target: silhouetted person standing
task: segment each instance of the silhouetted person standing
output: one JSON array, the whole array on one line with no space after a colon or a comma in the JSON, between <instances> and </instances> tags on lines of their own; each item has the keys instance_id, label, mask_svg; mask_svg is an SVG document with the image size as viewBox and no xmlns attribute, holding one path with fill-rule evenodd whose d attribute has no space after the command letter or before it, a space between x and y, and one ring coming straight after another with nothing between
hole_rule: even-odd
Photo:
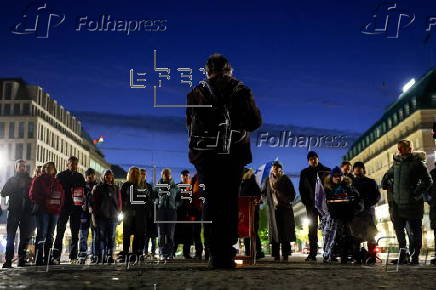
<instances>
[{"instance_id":1,"label":"silhouetted person standing","mask_svg":"<svg viewBox=\"0 0 436 290\"><path fill-rule=\"evenodd\" d=\"M309 231L309 243L310 251L306 261L316 261L316 257L318 252L318 219L320 215L318 211L315 207L315 187L317 180L318 173L329 172L330 168L325 167L324 165L319 162L319 158L317 153L313 151L309 151L307 157L309 166L301 171L300 176L299 189L302 203L306 206L307 216L310 220Z\"/></svg>"},{"instance_id":2,"label":"silhouetted person standing","mask_svg":"<svg viewBox=\"0 0 436 290\"><path fill-rule=\"evenodd\" d=\"M237 241L238 211L238 191L241 183L244 166L252 161L249 133L255 130L261 126L261 115L255 103L250 89L232 76L232 67L226 58L219 54L215 54L208 58L205 68L208 78L200 82L187 96L187 104L196 106L201 105L205 107L187 107L187 126L189 130L189 160L196 168L200 179L200 183L205 185L205 200L203 216L205 221L212 221L212 224L205 224L205 232L206 242L210 251L209 265L213 268L235 268L233 260L236 252L233 246Z\"/></svg>"}]
</instances>

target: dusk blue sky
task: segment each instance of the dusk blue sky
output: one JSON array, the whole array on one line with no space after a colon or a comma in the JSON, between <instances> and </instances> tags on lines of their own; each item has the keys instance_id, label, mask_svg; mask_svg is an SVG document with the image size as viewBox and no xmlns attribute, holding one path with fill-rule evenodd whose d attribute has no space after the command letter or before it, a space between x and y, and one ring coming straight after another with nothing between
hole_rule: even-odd
<instances>
[{"instance_id":1,"label":"dusk blue sky","mask_svg":"<svg viewBox=\"0 0 436 290\"><path fill-rule=\"evenodd\" d=\"M156 74L153 70L153 49L158 50L158 66L171 68L171 81L163 81L163 87L158 89L158 102L164 104L183 104L190 89L186 84L179 84L178 67L194 68L194 83L198 82L202 76L198 70L212 53L218 52L227 56L234 68L234 75L252 89L266 126L258 131L282 128L306 134L357 136L368 128L380 117L387 106L397 99L403 85L412 77L419 78L434 65L435 39L426 37L427 17L436 16L436 1L397 1L398 8L410 15L415 14L415 21L401 30L398 38L388 38L384 35L368 35L361 32L362 27L371 22L373 12L383 1L110 1L44 1L48 8L65 14L65 21L57 27L51 27L48 39L40 39L32 35L11 34L11 28L22 21L23 10L31 1L2 1L0 12L0 77L21 77L29 83L41 86L55 99L78 116L92 137L105 136L105 142L100 145L109 162L121 165L126 168L131 165L169 167L177 171L185 167L192 168L187 159L187 135L184 126L185 109L181 108L154 108L152 86L156 81ZM97 20L101 14L111 15L112 19L166 19L167 30L159 32L103 32L75 31L79 16ZM253 133L253 168L276 157L283 161L287 172L296 173L306 166L306 149L255 147L256 133ZM346 149L315 149L320 152L322 162L329 166L338 165ZM148 84L146 89L133 89L129 87L129 70L132 68L139 72L147 72Z\"/></svg>"}]
</instances>

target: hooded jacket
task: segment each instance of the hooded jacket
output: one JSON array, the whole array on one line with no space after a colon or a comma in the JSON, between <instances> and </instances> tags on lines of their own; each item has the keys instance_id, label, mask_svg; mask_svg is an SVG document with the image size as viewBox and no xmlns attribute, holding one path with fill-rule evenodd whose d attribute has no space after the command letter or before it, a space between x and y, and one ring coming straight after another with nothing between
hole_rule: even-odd
<instances>
[{"instance_id":1,"label":"hooded jacket","mask_svg":"<svg viewBox=\"0 0 436 290\"><path fill-rule=\"evenodd\" d=\"M245 165L252 161L252 155L250 147L250 137L248 132L252 132L261 126L262 121L260 112L255 103L250 89L237 79L229 76L218 75L218 76L208 79L207 82L218 99L218 104L225 104L228 106L231 123L231 130L240 131L246 133L244 138L238 142L231 144L229 154L218 154L214 151L200 151L190 148L189 153L189 158L190 162L196 165L205 163L216 158L226 158L236 163ZM202 85L197 85L187 96L187 105L216 105L208 89ZM187 124L187 128L190 129L192 124L196 120L207 120L210 116L212 108L204 107L188 107L186 111Z\"/></svg>"},{"instance_id":2,"label":"hooded jacket","mask_svg":"<svg viewBox=\"0 0 436 290\"><path fill-rule=\"evenodd\" d=\"M398 212L401 217L409 219L422 219L423 215L423 209L424 201L423 194L429 190L433 182L425 164L425 152L413 152L405 156L401 156L395 155L393 159L393 166L388 170L386 178L392 178L393 182L392 187L392 197L394 205L398 207Z\"/></svg>"},{"instance_id":3,"label":"hooded jacket","mask_svg":"<svg viewBox=\"0 0 436 290\"><path fill-rule=\"evenodd\" d=\"M28 193L32 182L31 178L27 172L23 173L16 173L16 175L8 179L1 192L1 196L5 197L9 196L9 209L10 214L19 214L27 211L30 214L32 207L32 203L29 197Z\"/></svg>"}]
</instances>

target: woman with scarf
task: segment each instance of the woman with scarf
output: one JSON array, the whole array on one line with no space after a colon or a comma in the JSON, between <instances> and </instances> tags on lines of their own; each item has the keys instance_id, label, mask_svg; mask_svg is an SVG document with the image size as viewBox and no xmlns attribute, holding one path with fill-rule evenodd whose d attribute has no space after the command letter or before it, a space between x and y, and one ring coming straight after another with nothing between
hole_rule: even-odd
<instances>
[{"instance_id":1,"label":"woman with scarf","mask_svg":"<svg viewBox=\"0 0 436 290\"><path fill-rule=\"evenodd\" d=\"M272 246L272 255L275 261L280 261L280 244L282 251L282 257L284 261L288 261L288 257L291 253L291 242L296 240L295 231L295 224L292 203L295 197L295 190L291 180L284 174L282 165L278 162L274 162L269 176L266 180L266 187L263 193L267 200L268 210L269 239Z\"/></svg>"}]
</instances>

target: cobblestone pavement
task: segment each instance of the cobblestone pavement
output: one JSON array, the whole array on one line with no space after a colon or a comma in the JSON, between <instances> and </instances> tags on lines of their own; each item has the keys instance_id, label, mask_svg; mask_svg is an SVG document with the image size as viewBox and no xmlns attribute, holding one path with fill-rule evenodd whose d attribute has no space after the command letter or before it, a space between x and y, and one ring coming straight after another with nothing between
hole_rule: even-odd
<instances>
[{"instance_id":1,"label":"cobblestone pavement","mask_svg":"<svg viewBox=\"0 0 436 290\"><path fill-rule=\"evenodd\" d=\"M436 267L430 265L408 266L401 266L398 272L386 272L384 266L380 263L374 266L349 265L314 263L305 263L302 257L293 257L287 262L274 262L269 258L262 259L256 265L240 267L234 270L208 270L206 262L187 262L183 260L178 260L165 264L151 263L131 266L128 270L126 265L64 265L50 266L48 273L45 267L29 267L1 270L0 288L25 289L132 289L279 289L370 289L378 288L399 289L436 289ZM390 266L388 270L395 270L395 266Z\"/></svg>"}]
</instances>

